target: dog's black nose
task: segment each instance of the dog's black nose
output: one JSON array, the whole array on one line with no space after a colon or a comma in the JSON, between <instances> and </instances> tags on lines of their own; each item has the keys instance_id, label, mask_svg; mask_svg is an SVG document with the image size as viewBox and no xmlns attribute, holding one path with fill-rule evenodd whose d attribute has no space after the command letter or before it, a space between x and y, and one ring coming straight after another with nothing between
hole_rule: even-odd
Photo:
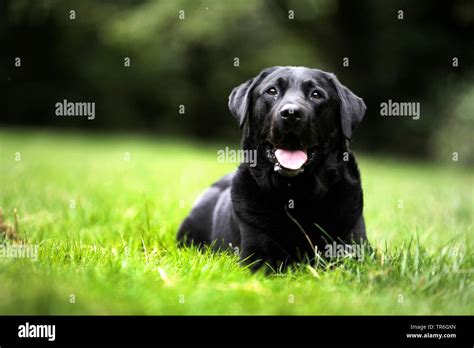
<instances>
[{"instance_id":1,"label":"dog's black nose","mask_svg":"<svg viewBox=\"0 0 474 348\"><path fill-rule=\"evenodd\" d=\"M280 116L283 120L288 121L298 121L302 118L303 114L301 108L294 104L286 104L281 108L280 112Z\"/></svg>"}]
</instances>

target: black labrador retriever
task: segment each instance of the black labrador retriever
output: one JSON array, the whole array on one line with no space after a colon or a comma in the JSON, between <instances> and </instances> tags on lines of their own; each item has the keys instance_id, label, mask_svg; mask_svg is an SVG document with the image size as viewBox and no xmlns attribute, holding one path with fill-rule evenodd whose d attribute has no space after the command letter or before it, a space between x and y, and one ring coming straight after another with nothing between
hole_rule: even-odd
<instances>
[{"instance_id":1,"label":"black labrador retriever","mask_svg":"<svg viewBox=\"0 0 474 348\"><path fill-rule=\"evenodd\" d=\"M257 157L257 164L241 163L237 171L222 178L204 192L180 227L177 238L181 245L211 245L217 250L231 248L239 252L242 262L254 270L265 264L277 268L305 258L314 259L315 255L330 244L337 243L347 245L354 243L358 245L367 242L363 214L363 197L359 171L354 155L347 149L355 127L361 122L366 110L365 103L337 80L335 75L319 70L300 67L272 67L263 70L254 78L235 88L229 96L229 109L238 122L243 133L242 148L246 151L254 151Z\"/></svg>"}]
</instances>

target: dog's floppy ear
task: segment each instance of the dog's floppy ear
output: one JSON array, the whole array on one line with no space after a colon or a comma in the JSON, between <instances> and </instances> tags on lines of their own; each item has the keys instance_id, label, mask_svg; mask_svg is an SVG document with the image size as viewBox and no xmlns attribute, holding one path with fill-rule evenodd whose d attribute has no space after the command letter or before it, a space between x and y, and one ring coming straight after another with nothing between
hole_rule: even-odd
<instances>
[{"instance_id":1,"label":"dog's floppy ear","mask_svg":"<svg viewBox=\"0 0 474 348\"><path fill-rule=\"evenodd\" d=\"M242 128L247 118L248 110L249 112L251 94L254 88L269 74L279 67L271 67L263 70L255 77L238 86L234 88L229 96L228 107L232 114L237 120L239 123L239 127Z\"/></svg>"},{"instance_id":2,"label":"dog's floppy ear","mask_svg":"<svg viewBox=\"0 0 474 348\"><path fill-rule=\"evenodd\" d=\"M366 106L362 98L358 97L351 91L346 87L341 84L338 80L335 75L331 75L330 80L337 92L340 102L340 110L341 126L343 134L347 140L351 140L353 131L362 120L365 114L366 110Z\"/></svg>"}]
</instances>

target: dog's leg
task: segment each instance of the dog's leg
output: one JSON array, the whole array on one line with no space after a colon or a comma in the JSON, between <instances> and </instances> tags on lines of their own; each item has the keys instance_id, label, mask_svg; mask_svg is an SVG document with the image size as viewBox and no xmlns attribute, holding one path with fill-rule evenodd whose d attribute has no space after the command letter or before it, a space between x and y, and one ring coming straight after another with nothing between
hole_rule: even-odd
<instances>
[{"instance_id":1,"label":"dog's leg","mask_svg":"<svg viewBox=\"0 0 474 348\"><path fill-rule=\"evenodd\" d=\"M270 238L256 231L250 232L248 228L242 235L243 236L242 241L240 259L241 264L248 267L253 273L263 267L266 267L267 273L280 270L280 268L287 264L289 256L286 250L285 250ZM252 238L245 237L246 234L251 234Z\"/></svg>"}]
</instances>

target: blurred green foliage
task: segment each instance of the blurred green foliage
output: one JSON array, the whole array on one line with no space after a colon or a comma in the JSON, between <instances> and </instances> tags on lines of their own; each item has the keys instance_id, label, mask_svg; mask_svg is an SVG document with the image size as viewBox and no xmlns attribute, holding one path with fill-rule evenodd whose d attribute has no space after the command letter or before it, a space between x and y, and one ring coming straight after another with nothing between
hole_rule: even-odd
<instances>
[{"instance_id":1,"label":"blurred green foliage","mask_svg":"<svg viewBox=\"0 0 474 348\"><path fill-rule=\"evenodd\" d=\"M5 113L1 123L131 130L147 130L163 134L180 134L211 138L238 139L238 130L227 109L227 98L232 88L258 73L263 67L275 65L302 65L335 72L341 80L367 102L368 113L355 138L356 144L370 150L434 156L450 162L452 152L459 151L462 164L474 157L470 137L458 136L459 127L449 126L463 115L462 133L474 132L472 93L467 95L462 108L456 104L464 94L460 86L472 89L474 78L473 69L474 3L470 1L437 2L425 0L416 1L280 0L238 0L234 1L202 0L121 1L25 0L7 0L2 3L0 41L3 48L0 57L6 77ZM97 116L92 123L84 119L56 118L53 104L64 99L75 101L92 101L96 102ZM421 102L421 118L417 121L407 118L384 118L379 115L380 103L388 100ZM22 57L22 69L14 68L14 57ZM349 67L343 67L343 57L349 57ZM459 59L458 67L452 67L453 56ZM130 58L130 67L123 66L125 57ZM180 105L186 107L184 116L178 112ZM70 19L70 10L75 10L75 20ZM235 58L239 58L239 66L234 66ZM454 140L446 147L446 138ZM401 9L404 19L398 18Z\"/></svg>"}]
</instances>

